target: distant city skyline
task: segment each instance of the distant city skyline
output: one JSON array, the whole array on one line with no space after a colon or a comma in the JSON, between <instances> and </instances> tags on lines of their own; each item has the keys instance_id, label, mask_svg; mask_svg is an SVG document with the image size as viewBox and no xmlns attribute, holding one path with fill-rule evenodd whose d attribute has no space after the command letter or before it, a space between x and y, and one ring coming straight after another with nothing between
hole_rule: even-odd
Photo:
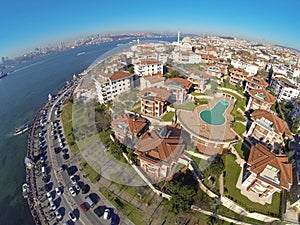
<instances>
[{"instance_id":1,"label":"distant city skyline","mask_svg":"<svg viewBox=\"0 0 300 225\"><path fill-rule=\"evenodd\" d=\"M42 1L29 0L14 2L1 2L0 26L2 30L0 37L0 57L15 57L27 50L53 43L57 43L86 35L99 33L100 34L130 32L175 32L216 35L227 36L233 36L238 38L290 47L300 50L300 31L298 27L300 2L296 0L276 1L265 0L239 1L235 0L229 1L172 1L168 0L162 1L155 0L151 1L141 1L133 0L128 3L120 0L106 1L91 0L86 2L76 0L70 1Z\"/></svg>"}]
</instances>

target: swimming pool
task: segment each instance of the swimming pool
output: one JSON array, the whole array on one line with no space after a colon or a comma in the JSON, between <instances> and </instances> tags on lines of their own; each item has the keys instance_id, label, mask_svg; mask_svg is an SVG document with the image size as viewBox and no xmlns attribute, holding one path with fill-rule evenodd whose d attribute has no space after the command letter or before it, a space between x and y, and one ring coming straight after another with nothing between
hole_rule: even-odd
<instances>
[{"instance_id":1,"label":"swimming pool","mask_svg":"<svg viewBox=\"0 0 300 225\"><path fill-rule=\"evenodd\" d=\"M224 115L223 115L226 110L230 104L227 100L221 100L216 103L216 104L212 109L208 110L204 110L200 112L200 118L205 122L208 124L213 125L221 125L225 123L225 119Z\"/></svg>"}]
</instances>

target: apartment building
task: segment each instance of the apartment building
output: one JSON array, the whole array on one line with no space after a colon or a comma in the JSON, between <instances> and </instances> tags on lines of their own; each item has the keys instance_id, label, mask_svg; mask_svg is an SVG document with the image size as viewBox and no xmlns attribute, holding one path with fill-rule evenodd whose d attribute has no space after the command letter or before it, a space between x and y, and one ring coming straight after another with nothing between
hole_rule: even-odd
<instances>
[{"instance_id":1,"label":"apartment building","mask_svg":"<svg viewBox=\"0 0 300 225\"><path fill-rule=\"evenodd\" d=\"M196 92L201 93L205 91L208 84L211 76L206 72L198 70L194 70L190 72L187 77L188 77L187 80L191 82L193 85L193 90Z\"/></svg>"},{"instance_id":2,"label":"apartment building","mask_svg":"<svg viewBox=\"0 0 300 225\"><path fill-rule=\"evenodd\" d=\"M141 101L141 113L150 116L154 117L158 117L162 115L165 111L166 113L167 105L169 102L169 98L171 94L168 90L160 88L145 88L147 89L143 89L140 93Z\"/></svg>"},{"instance_id":3,"label":"apartment building","mask_svg":"<svg viewBox=\"0 0 300 225\"><path fill-rule=\"evenodd\" d=\"M283 154L276 154L272 152L264 145L258 143L252 146L250 152L249 157L247 163L247 171L244 176L242 180L242 186L246 187L248 192L253 192L257 194L261 198L267 198L272 196L276 192L280 192L283 190L287 190L289 191L292 185L293 181L292 168L292 164L288 163L288 158Z\"/></svg>"},{"instance_id":4,"label":"apartment building","mask_svg":"<svg viewBox=\"0 0 300 225\"><path fill-rule=\"evenodd\" d=\"M271 94L264 89L252 89L248 92L249 94L249 100L246 109L246 111L251 110L261 109L265 110L270 111L271 106L276 102L276 97Z\"/></svg>"},{"instance_id":5,"label":"apartment building","mask_svg":"<svg viewBox=\"0 0 300 225\"><path fill-rule=\"evenodd\" d=\"M299 96L300 92L298 86L292 83L288 80L282 77L278 77L271 80L271 82L270 86L271 86L275 93L275 95L279 101L285 100L289 101L295 99Z\"/></svg>"},{"instance_id":6,"label":"apartment building","mask_svg":"<svg viewBox=\"0 0 300 225\"><path fill-rule=\"evenodd\" d=\"M176 167L177 163L185 148L185 143L184 145L183 140L180 136L181 130L177 128L169 126L166 126L159 129L151 131L150 133L146 133L139 141L135 146L135 150L134 152L137 156L141 169L151 178L155 180L162 178L167 178L171 176L174 168Z\"/></svg>"},{"instance_id":7,"label":"apartment building","mask_svg":"<svg viewBox=\"0 0 300 225\"><path fill-rule=\"evenodd\" d=\"M182 104L187 98L187 94L190 92L192 85L193 84L189 81L185 79L181 78L170 78L165 81L165 88L170 91L171 95L169 101L172 103L178 104Z\"/></svg>"},{"instance_id":8,"label":"apartment building","mask_svg":"<svg viewBox=\"0 0 300 225\"><path fill-rule=\"evenodd\" d=\"M264 88L268 87L268 83L262 78L258 76L249 76L251 77L246 77L245 93L246 91L248 92L253 89L266 89Z\"/></svg>"},{"instance_id":9,"label":"apartment building","mask_svg":"<svg viewBox=\"0 0 300 225\"><path fill-rule=\"evenodd\" d=\"M245 69L237 68L232 68L229 70L230 82L233 84L237 85L241 85L244 80L245 80L247 76L248 78L249 73L244 70Z\"/></svg>"},{"instance_id":10,"label":"apartment building","mask_svg":"<svg viewBox=\"0 0 300 225\"><path fill-rule=\"evenodd\" d=\"M280 118L271 112L265 110L259 109L255 109L251 114L252 123L246 135L247 137L251 137L262 142L272 144L276 142L277 143L283 143L284 139L285 138L291 136L291 133L285 121L284 121Z\"/></svg>"},{"instance_id":11,"label":"apartment building","mask_svg":"<svg viewBox=\"0 0 300 225\"><path fill-rule=\"evenodd\" d=\"M113 100L115 97L124 92L128 91L132 88L134 87L133 74L123 71L119 71L111 74L103 73L99 74L94 80L99 103L103 104Z\"/></svg>"},{"instance_id":12,"label":"apartment building","mask_svg":"<svg viewBox=\"0 0 300 225\"><path fill-rule=\"evenodd\" d=\"M134 64L134 73L139 75L140 76L144 76L158 74L163 74L163 65L160 61L156 60L140 60L140 61Z\"/></svg>"}]
</instances>

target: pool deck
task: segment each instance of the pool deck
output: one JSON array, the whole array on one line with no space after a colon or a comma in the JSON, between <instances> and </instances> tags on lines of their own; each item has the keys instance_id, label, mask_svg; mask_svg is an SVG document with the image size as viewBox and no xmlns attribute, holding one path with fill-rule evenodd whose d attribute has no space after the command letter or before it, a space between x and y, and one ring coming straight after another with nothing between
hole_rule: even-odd
<instances>
[{"instance_id":1,"label":"pool deck","mask_svg":"<svg viewBox=\"0 0 300 225\"><path fill-rule=\"evenodd\" d=\"M201 140L209 143L222 144L228 144L231 142L236 140L236 136L235 132L231 128L231 123L234 118L230 113L234 107L235 99L231 99L227 96L215 96L213 100L212 100L206 105L198 106L194 111L178 110L178 119L182 126L184 128L190 133L192 137L195 137ZM223 99L227 100L230 104L226 110L223 115L226 119L225 123L221 125L210 125L203 121L200 117L200 112L207 109L212 109L218 101Z\"/></svg>"}]
</instances>

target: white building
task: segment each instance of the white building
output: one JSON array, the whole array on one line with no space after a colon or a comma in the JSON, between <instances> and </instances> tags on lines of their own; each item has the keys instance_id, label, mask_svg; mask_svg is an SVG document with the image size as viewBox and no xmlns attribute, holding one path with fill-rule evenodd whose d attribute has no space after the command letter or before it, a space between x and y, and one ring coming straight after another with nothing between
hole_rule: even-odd
<instances>
[{"instance_id":1,"label":"white building","mask_svg":"<svg viewBox=\"0 0 300 225\"><path fill-rule=\"evenodd\" d=\"M239 59L232 59L231 64L235 68L239 68L244 69L247 73L248 71L249 76L253 76L253 75L257 74L259 67L260 66L251 63L245 62Z\"/></svg>"},{"instance_id":2,"label":"white building","mask_svg":"<svg viewBox=\"0 0 300 225\"><path fill-rule=\"evenodd\" d=\"M134 64L134 73L140 75L140 76L144 76L158 74L163 74L163 65L160 61L156 60L140 60L140 61Z\"/></svg>"},{"instance_id":3,"label":"white building","mask_svg":"<svg viewBox=\"0 0 300 225\"><path fill-rule=\"evenodd\" d=\"M133 76L134 75L127 72L121 71L119 71L112 74L101 74L95 79L94 79L99 103L103 104L109 101L111 101L117 96L122 93L127 91L134 87Z\"/></svg>"},{"instance_id":4,"label":"white building","mask_svg":"<svg viewBox=\"0 0 300 225\"><path fill-rule=\"evenodd\" d=\"M300 93L298 87L290 82L290 81L284 78L276 78L271 80L271 87L272 87L275 93L275 95L279 101L285 100L289 101L298 97Z\"/></svg>"}]
</instances>

